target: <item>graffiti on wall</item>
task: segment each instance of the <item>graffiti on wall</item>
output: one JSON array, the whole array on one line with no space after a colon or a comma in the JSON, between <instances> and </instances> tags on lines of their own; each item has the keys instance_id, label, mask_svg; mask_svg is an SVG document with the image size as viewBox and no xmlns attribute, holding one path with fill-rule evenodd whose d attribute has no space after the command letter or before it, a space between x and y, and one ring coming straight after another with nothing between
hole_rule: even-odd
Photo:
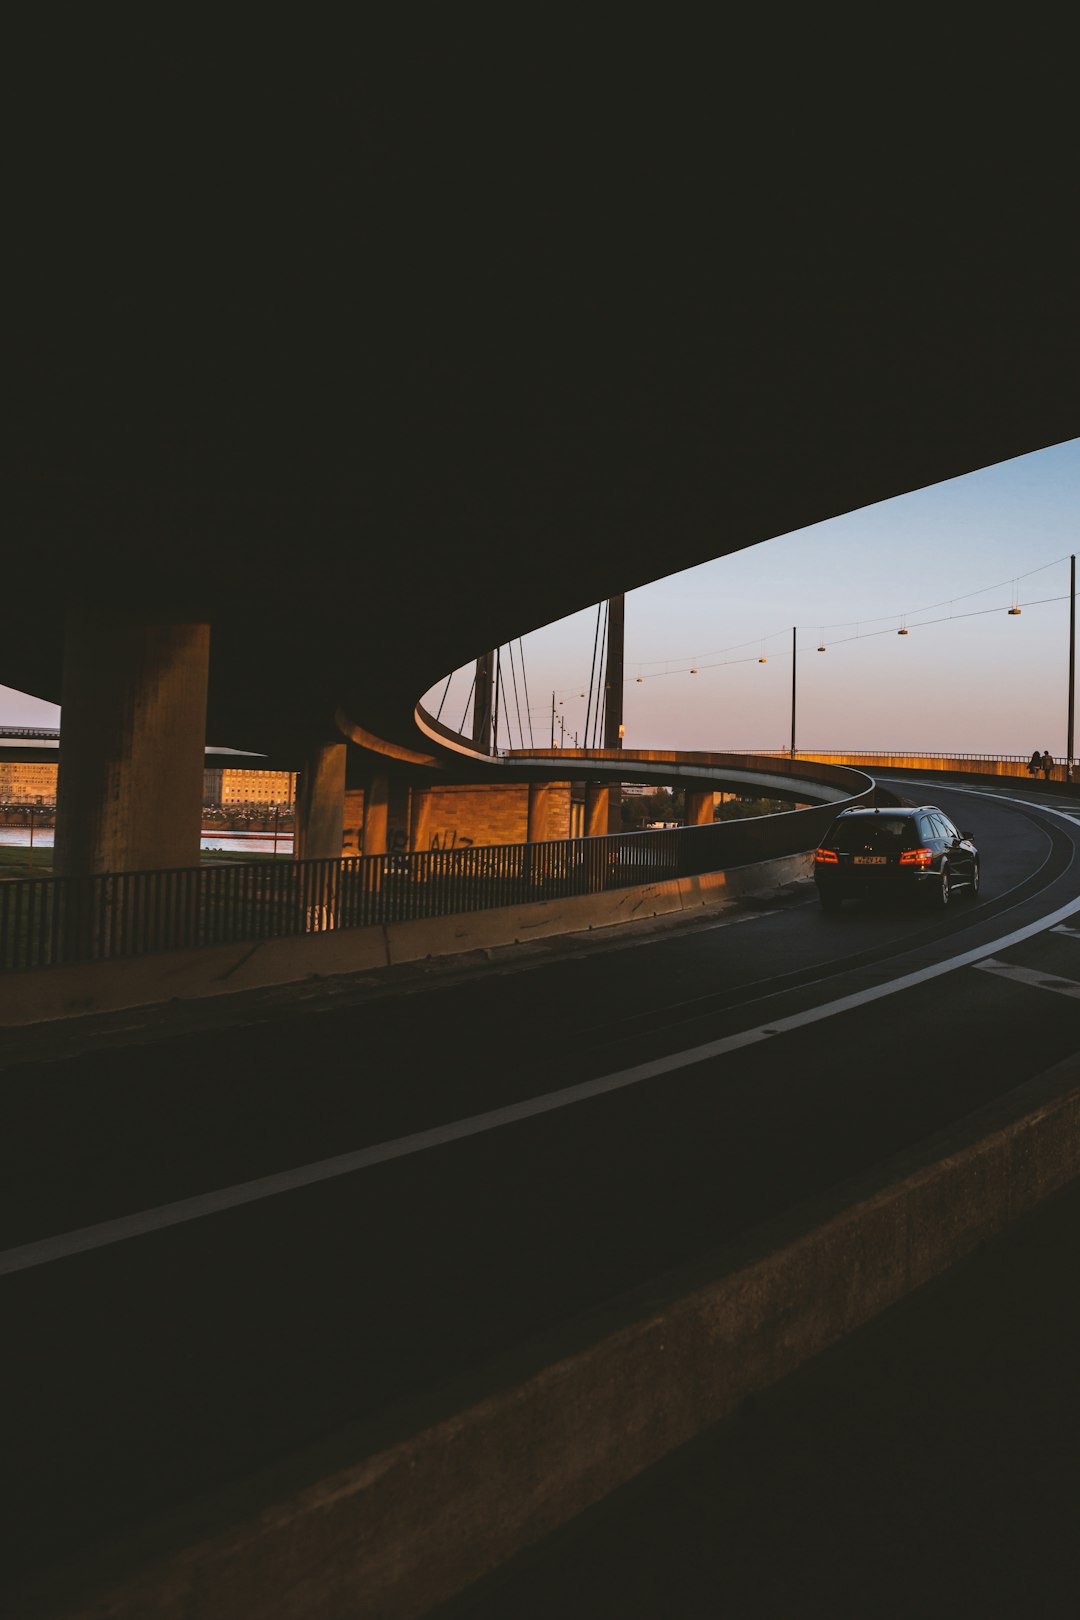
<instances>
[{"instance_id":1,"label":"graffiti on wall","mask_svg":"<svg viewBox=\"0 0 1080 1620\"><path fill-rule=\"evenodd\" d=\"M431 836L429 846L433 850L452 850L459 847L464 848L473 846L474 840L467 836L459 834L456 828L434 832Z\"/></svg>"}]
</instances>

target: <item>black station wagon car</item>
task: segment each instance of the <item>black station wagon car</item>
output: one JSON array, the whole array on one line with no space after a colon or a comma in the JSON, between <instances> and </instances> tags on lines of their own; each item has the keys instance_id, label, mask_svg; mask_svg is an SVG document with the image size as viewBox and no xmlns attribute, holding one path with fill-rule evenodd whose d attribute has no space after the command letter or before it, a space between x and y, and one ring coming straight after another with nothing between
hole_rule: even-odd
<instances>
[{"instance_id":1,"label":"black station wagon car","mask_svg":"<svg viewBox=\"0 0 1080 1620\"><path fill-rule=\"evenodd\" d=\"M827 910L837 909L846 898L885 892L914 892L939 909L947 906L953 891L963 889L973 896L979 892L981 857L969 833L961 833L942 811L932 804L912 808L854 809L841 812L814 857L814 875L821 904Z\"/></svg>"}]
</instances>

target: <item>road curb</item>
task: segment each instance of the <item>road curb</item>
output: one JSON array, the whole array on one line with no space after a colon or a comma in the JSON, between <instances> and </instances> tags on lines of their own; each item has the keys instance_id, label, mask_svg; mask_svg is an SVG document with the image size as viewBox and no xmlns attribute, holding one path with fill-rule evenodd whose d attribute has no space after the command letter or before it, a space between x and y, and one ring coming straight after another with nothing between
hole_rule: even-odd
<instances>
[{"instance_id":1,"label":"road curb","mask_svg":"<svg viewBox=\"0 0 1080 1620\"><path fill-rule=\"evenodd\" d=\"M238 1485L49 1579L17 1612L28 1620L184 1620L196 1613L204 1620L340 1620L415 1620L738 1408L747 1396L770 1385L968 1254L1080 1174L1080 1063L1068 1060L913 1150L746 1235L717 1253L587 1315L448 1388Z\"/></svg>"}]
</instances>

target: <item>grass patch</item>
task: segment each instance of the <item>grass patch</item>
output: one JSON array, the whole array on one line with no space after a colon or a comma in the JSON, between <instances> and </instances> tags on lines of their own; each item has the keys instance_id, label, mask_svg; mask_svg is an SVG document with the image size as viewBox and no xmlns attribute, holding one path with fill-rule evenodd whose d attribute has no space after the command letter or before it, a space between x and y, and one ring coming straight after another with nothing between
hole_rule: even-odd
<instances>
[{"instance_id":1,"label":"grass patch","mask_svg":"<svg viewBox=\"0 0 1080 1620\"><path fill-rule=\"evenodd\" d=\"M32 851L26 846L0 845L0 878L44 878L53 876L53 847L36 845Z\"/></svg>"},{"instance_id":2,"label":"grass patch","mask_svg":"<svg viewBox=\"0 0 1080 1620\"><path fill-rule=\"evenodd\" d=\"M243 864L262 862L273 862L275 857L272 851L262 851L258 852L204 849L201 853L201 863L218 865L226 863ZM276 859L280 862L291 861L292 857L290 850L279 850Z\"/></svg>"}]
</instances>

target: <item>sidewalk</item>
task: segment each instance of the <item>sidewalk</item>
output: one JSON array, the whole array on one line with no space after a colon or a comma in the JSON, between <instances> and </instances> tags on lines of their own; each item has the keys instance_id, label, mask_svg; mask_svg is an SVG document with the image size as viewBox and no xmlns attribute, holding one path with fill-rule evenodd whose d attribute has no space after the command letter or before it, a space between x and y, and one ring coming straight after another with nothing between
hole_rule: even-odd
<instances>
[{"instance_id":1,"label":"sidewalk","mask_svg":"<svg viewBox=\"0 0 1080 1620\"><path fill-rule=\"evenodd\" d=\"M436 1613L443 1620L715 1620L925 1620L929 1617L1050 1620L1078 1613L1080 1584L1080 1181L973 1256L743 1408L740 1413Z\"/></svg>"}]
</instances>

